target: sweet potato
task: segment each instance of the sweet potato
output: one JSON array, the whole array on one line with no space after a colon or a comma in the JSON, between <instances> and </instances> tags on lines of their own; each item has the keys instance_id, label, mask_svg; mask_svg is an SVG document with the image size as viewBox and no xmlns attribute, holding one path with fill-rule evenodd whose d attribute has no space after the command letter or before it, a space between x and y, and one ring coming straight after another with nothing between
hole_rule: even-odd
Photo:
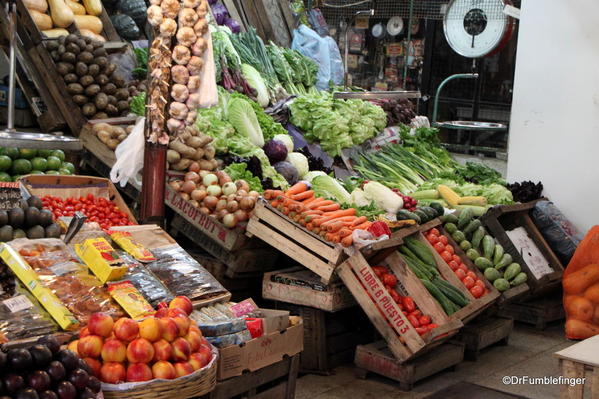
<instances>
[{"instance_id":1,"label":"sweet potato","mask_svg":"<svg viewBox=\"0 0 599 399\"><path fill-rule=\"evenodd\" d=\"M598 282L599 282L599 264L592 263L586 266L573 273L569 274L562 281L564 292L568 294L582 294L585 289Z\"/></svg>"},{"instance_id":2,"label":"sweet potato","mask_svg":"<svg viewBox=\"0 0 599 399\"><path fill-rule=\"evenodd\" d=\"M591 321L593 317L594 311L594 307L592 303L587 299L583 297L576 296L569 300L565 309L569 319L571 318L584 321Z\"/></svg>"}]
</instances>

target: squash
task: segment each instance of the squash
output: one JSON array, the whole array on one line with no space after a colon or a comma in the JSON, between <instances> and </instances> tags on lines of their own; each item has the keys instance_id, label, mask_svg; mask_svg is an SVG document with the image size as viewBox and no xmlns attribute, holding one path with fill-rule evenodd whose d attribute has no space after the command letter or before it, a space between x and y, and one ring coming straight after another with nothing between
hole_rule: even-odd
<instances>
[{"instance_id":1,"label":"squash","mask_svg":"<svg viewBox=\"0 0 599 399\"><path fill-rule=\"evenodd\" d=\"M52 29L52 18L48 15L44 13L31 9L32 10L28 10L31 17L38 28L40 30L47 30Z\"/></svg>"},{"instance_id":2,"label":"squash","mask_svg":"<svg viewBox=\"0 0 599 399\"><path fill-rule=\"evenodd\" d=\"M112 22L119 35L124 39L129 40L135 40L139 38L140 34L139 28L133 19L129 15L123 14L118 14L111 17Z\"/></svg>"},{"instance_id":3,"label":"squash","mask_svg":"<svg viewBox=\"0 0 599 399\"><path fill-rule=\"evenodd\" d=\"M55 27L62 28L66 28L70 26L74 21L74 14L72 10L67 6L64 0L47 0L49 5L50 10L50 14L52 18Z\"/></svg>"},{"instance_id":4,"label":"squash","mask_svg":"<svg viewBox=\"0 0 599 399\"><path fill-rule=\"evenodd\" d=\"M71 9L75 15L86 15L86 10L84 6L77 2L73 0L65 0L65 2L70 9L71 7Z\"/></svg>"},{"instance_id":5,"label":"squash","mask_svg":"<svg viewBox=\"0 0 599 399\"><path fill-rule=\"evenodd\" d=\"M136 22L138 26L144 28L147 17L147 8L146 4L144 0L119 0L118 8L120 12L129 16Z\"/></svg>"},{"instance_id":6,"label":"squash","mask_svg":"<svg viewBox=\"0 0 599 399\"><path fill-rule=\"evenodd\" d=\"M100 34L103 30L103 26L102 22L98 17L89 15L77 15L73 18L75 18L75 24L79 30L83 29L88 30L96 34Z\"/></svg>"},{"instance_id":7,"label":"squash","mask_svg":"<svg viewBox=\"0 0 599 399\"><path fill-rule=\"evenodd\" d=\"M53 28L55 29L43 30L42 33L47 37L53 39L53 38L57 38L63 36L68 36L69 32L65 29L61 28Z\"/></svg>"},{"instance_id":8,"label":"squash","mask_svg":"<svg viewBox=\"0 0 599 399\"><path fill-rule=\"evenodd\" d=\"M84 36L88 37L94 40L98 41L102 43L106 42L106 39L102 36L95 33L87 29L79 29L80 34Z\"/></svg>"},{"instance_id":9,"label":"squash","mask_svg":"<svg viewBox=\"0 0 599 399\"><path fill-rule=\"evenodd\" d=\"M83 4L89 15L96 16L100 15L102 12L102 2L99 0L83 0Z\"/></svg>"},{"instance_id":10,"label":"squash","mask_svg":"<svg viewBox=\"0 0 599 399\"><path fill-rule=\"evenodd\" d=\"M38 11L42 13L46 12L48 8L48 5L46 0L23 0L23 3L28 10L33 10Z\"/></svg>"}]
</instances>

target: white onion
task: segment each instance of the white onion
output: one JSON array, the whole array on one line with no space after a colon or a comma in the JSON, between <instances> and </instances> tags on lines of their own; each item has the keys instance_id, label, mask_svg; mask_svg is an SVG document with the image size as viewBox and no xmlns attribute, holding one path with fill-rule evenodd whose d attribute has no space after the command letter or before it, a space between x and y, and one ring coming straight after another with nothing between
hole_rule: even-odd
<instances>
[{"instance_id":1,"label":"white onion","mask_svg":"<svg viewBox=\"0 0 599 399\"><path fill-rule=\"evenodd\" d=\"M215 174L209 173L211 174L207 174L203 179L203 183L206 187L207 186L218 184L218 178Z\"/></svg>"},{"instance_id":2,"label":"white onion","mask_svg":"<svg viewBox=\"0 0 599 399\"><path fill-rule=\"evenodd\" d=\"M218 197L222 194L222 190L220 186L216 185L209 185L206 190L208 194L209 195L213 196Z\"/></svg>"},{"instance_id":3,"label":"white onion","mask_svg":"<svg viewBox=\"0 0 599 399\"><path fill-rule=\"evenodd\" d=\"M223 194L228 196L229 195L236 193L237 189L237 187L235 184L235 183L230 182L226 182L222 187Z\"/></svg>"}]
</instances>

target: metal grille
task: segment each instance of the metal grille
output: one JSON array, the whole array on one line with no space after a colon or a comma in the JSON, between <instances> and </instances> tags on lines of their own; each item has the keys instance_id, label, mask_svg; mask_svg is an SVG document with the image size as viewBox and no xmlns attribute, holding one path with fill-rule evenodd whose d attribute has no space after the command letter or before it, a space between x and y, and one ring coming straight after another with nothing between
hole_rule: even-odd
<instances>
[{"instance_id":1,"label":"metal grille","mask_svg":"<svg viewBox=\"0 0 599 399\"><path fill-rule=\"evenodd\" d=\"M374 9L376 18L389 18L394 16L398 16L404 18L408 18L410 14L410 7L412 6L413 17L420 19L442 19L444 9L449 0L360 0L324 0L315 2L325 15L339 19L351 17L357 10L363 10Z\"/></svg>"}]
</instances>

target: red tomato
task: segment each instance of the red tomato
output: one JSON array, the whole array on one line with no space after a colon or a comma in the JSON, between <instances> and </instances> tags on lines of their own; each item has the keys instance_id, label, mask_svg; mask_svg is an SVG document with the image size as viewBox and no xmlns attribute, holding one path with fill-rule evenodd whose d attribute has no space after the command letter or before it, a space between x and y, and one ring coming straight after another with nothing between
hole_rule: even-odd
<instances>
[{"instance_id":1,"label":"red tomato","mask_svg":"<svg viewBox=\"0 0 599 399\"><path fill-rule=\"evenodd\" d=\"M417 317L410 315L407 316L408 321L412 324L412 326L416 328L421 326L420 325L420 324Z\"/></svg>"},{"instance_id":2,"label":"red tomato","mask_svg":"<svg viewBox=\"0 0 599 399\"><path fill-rule=\"evenodd\" d=\"M453 246L449 245L446 245L445 250L451 254L453 256L454 252L455 254Z\"/></svg>"},{"instance_id":3,"label":"red tomato","mask_svg":"<svg viewBox=\"0 0 599 399\"><path fill-rule=\"evenodd\" d=\"M397 279L393 274L389 273L385 273L383 276L383 284L386 285L393 287L397 284Z\"/></svg>"},{"instance_id":4,"label":"red tomato","mask_svg":"<svg viewBox=\"0 0 599 399\"><path fill-rule=\"evenodd\" d=\"M430 234L427 236L427 240L433 245L434 245L439 242L439 237Z\"/></svg>"},{"instance_id":5,"label":"red tomato","mask_svg":"<svg viewBox=\"0 0 599 399\"><path fill-rule=\"evenodd\" d=\"M470 277L476 282L478 279L477 275L472 271L469 271L465 274Z\"/></svg>"},{"instance_id":6,"label":"red tomato","mask_svg":"<svg viewBox=\"0 0 599 399\"><path fill-rule=\"evenodd\" d=\"M470 292L473 296L475 298L479 298L484 295L484 289L481 287L477 285L476 285L471 288L470 287Z\"/></svg>"},{"instance_id":7,"label":"red tomato","mask_svg":"<svg viewBox=\"0 0 599 399\"><path fill-rule=\"evenodd\" d=\"M444 251L440 253L441 257L447 262L451 261L452 260L452 256L449 252L445 251Z\"/></svg>"},{"instance_id":8,"label":"red tomato","mask_svg":"<svg viewBox=\"0 0 599 399\"><path fill-rule=\"evenodd\" d=\"M445 250L445 246L442 243L438 242L435 244L434 245L434 249L439 253L443 252Z\"/></svg>"},{"instance_id":9,"label":"red tomato","mask_svg":"<svg viewBox=\"0 0 599 399\"><path fill-rule=\"evenodd\" d=\"M459 269L464 271L465 275L466 274L470 271L466 265L462 263L460 263L459 268Z\"/></svg>"},{"instance_id":10,"label":"red tomato","mask_svg":"<svg viewBox=\"0 0 599 399\"><path fill-rule=\"evenodd\" d=\"M431 323L431 319L430 316L426 315L422 315L418 320L421 326L425 326Z\"/></svg>"},{"instance_id":11,"label":"red tomato","mask_svg":"<svg viewBox=\"0 0 599 399\"><path fill-rule=\"evenodd\" d=\"M422 316L422 312L418 309L415 310L408 315L410 315L420 318Z\"/></svg>"},{"instance_id":12,"label":"red tomato","mask_svg":"<svg viewBox=\"0 0 599 399\"><path fill-rule=\"evenodd\" d=\"M456 276L461 280L465 278L466 277L466 273L461 269L456 269L455 272Z\"/></svg>"},{"instance_id":13,"label":"red tomato","mask_svg":"<svg viewBox=\"0 0 599 399\"><path fill-rule=\"evenodd\" d=\"M459 268L459 264L456 262L452 260L449 262L448 263L449 267L454 271L458 269Z\"/></svg>"},{"instance_id":14,"label":"red tomato","mask_svg":"<svg viewBox=\"0 0 599 399\"><path fill-rule=\"evenodd\" d=\"M434 236L439 236L440 234L439 230L435 228L432 228L429 232L429 234L436 235Z\"/></svg>"},{"instance_id":15,"label":"red tomato","mask_svg":"<svg viewBox=\"0 0 599 399\"><path fill-rule=\"evenodd\" d=\"M402 303L406 311L410 312L410 313L416 310L416 307L414 302L412 299L412 298L406 296L402 298Z\"/></svg>"},{"instance_id":16,"label":"red tomato","mask_svg":"<svg viewBox=\"0 0 599 399\"><path fill-rule=\"evenodd\" d=\"M486 288L485 283L481 280L477 280L475 284L477 286L482 287L480 288L484 289Z\"/></svg>"},{"instance_id":17,"label":"red tomato","mask_svg":"<svg viewBox=\"0 0 599 399\"><path fill-rule=\"evenodd\" d=\"M385 267L381 266L373 266L372 268L377 277L381 278L387 271L387 270Z\"/></svg>"},{"instance_id":18,"label":"red tomato","mask_svg":"<svg viewBox=\"0 0 599 399\"><path fill-rule=\"evenodd\" d=\"M448 244L448 240L446 236L444 235L440 235L439 238L439 242L444 243L442 244L446 245Z\"/></svg>"},{"instance_id":19,"label":"red tomato","mask_svg":"<svg viewBox=\"0 0 599 399\"><path fill-rule=\"evenodd\" d=\"M459 263L461 263L461 260L459 256L454 254L452 255L452 259Z\"/></svg>"},{"instance_id":20,"label":"red tomato","mask_svg":"<svg viewBox=\"0 0 599 399\"><path fill-rule=\"evenodd\" d=\"M428 326L426 327L417 327L415 328L416 332L420 335L422 335L426 334L429 330Z\"/></svg>"},{"instance_id":21,"label":"red tomato","mask_svg":"<svg viewBox=\"0 0 599 399\"><path fill-rule=\"evenodd\" d=\"M428 325L427 328L429 330L431 330L438 327L439 326L435 323L432 323Z\"/></svg>"},{"instance_id":22,"label":"red tomato","mask_svg":"<svg viewBox=\"0 0 599 399\"><path fill-rule=\"evenodd\" d=\"M475 283L475 280L468 276L465 276L462 280L462 282L466 288L470 289L470 288L474 287Z\"/></svg>"}]
</instances>

